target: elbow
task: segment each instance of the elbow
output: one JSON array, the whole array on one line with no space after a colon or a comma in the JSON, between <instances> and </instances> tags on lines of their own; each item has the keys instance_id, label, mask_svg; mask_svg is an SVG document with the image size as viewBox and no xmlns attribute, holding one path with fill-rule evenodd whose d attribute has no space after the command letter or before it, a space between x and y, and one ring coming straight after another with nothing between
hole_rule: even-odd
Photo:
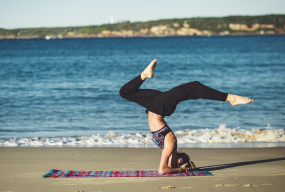
<instances>
[{"instance_id":1,"label":"elbow","mask_svg":"<svg viewBox=\"0 0 285 192\"><path fill-rule=\"evenodd\" d=\"M158 170L159 174L165 174L166 172L164 171L166 170L160 169Z\"/></svg>"}]
</instances>

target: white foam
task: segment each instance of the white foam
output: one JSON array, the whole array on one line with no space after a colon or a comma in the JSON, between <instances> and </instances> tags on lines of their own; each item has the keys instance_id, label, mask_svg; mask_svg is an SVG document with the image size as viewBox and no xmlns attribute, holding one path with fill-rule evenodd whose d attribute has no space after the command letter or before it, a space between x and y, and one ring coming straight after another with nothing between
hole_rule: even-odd
<instances>
[{"instance_id":1,"label":"white foam","mask_svg":"<svg viewBox=\"0 0 285 192\"><path fill-rule=\"evenodd\" d=\"M150 132L146 133L126 134L122 134L111 132L105 135L100 135L69 137L57 137L47 138L49 137L41 138L35 137L29 138L0 139L0 146L3 147L47 147L51 146L62 147L78 147L76 146L84 147L95 146L102 147L100 146L119 147L134 147L132 146L141 147L155 147L152 140L152 135ZM269 126L263 130L257 129L247 130L238 128L230 129L224 125L220 125L219 128L213 129L204 129L192 130L176 131L174 132L177 138L178 145L186 147L190 147L189 143L190 144L204 144L227 143L231 144L238 143L278 142L285 143L285 129L275 129Z\"/></svg>"}]
</instances>

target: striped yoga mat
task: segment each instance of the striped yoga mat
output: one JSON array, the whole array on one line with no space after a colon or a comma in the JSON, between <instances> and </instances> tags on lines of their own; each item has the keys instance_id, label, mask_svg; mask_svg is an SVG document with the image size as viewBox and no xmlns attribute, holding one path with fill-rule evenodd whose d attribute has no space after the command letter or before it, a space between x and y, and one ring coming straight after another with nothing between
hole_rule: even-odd
<instances>
[{"instance_id":1,"label":"striped yoga mat","mask_svg":"<svg viewBox=\"0 0 285 192\"><path fill-rule=\"evenodd\" d=\"M57 170L53 169L48 173L42 176L45 178L49 177L53 178L62 177L68 178L66 177L166 177L187 176L211 176L211 173L208 172L204 170L203 171L199 170L192 170L184 173L170 174L159 174L158 171L154 170L148 170L128 171L89 171L69 170Z\"/></svg>"}]
</instances>

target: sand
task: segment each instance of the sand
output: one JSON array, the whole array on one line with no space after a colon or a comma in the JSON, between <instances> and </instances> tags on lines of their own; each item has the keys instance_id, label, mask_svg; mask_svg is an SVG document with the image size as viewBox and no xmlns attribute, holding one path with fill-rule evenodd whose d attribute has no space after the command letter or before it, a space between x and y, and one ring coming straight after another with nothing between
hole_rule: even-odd
<instances>
[{"instance_id":1,"label":"sand","mask_svg":"<svg viewBox=\"0 0 285 192\"><path fill-rule=\"evenodd\" d=\"M144 178L43 178L42 175L46 173L51 169L74 170L152 170L158 168L161 153L160 149L109 148L20 148L0 148L0 192L8 191L19 192L48 192L52 191L69 192L74 192L78 191L85 192L100 192L116 191L120 192L131 191L196 191L256 191L260 192L265 191L284 191L285 181L285 148L216 149L179 149L191 155L191 158L199 168L205 168L213 174L213 176L205 176Z\"/></svg>"}]
</instances>

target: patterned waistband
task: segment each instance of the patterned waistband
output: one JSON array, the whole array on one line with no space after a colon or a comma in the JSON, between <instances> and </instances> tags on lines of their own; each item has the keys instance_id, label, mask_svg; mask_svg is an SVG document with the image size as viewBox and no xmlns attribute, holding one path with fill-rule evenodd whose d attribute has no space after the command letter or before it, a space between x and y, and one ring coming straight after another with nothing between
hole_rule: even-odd
<instances>
[{"instance_id":1,"label":"patterned waistband","mask_svg":"<svg viewBox=\"0 0 285 192\"><path fill-rule=\"evenodd\" d=\"M156 131L150 133L159 133L163 132L167 130L171 130L169 126L166 124L164 127Z\"/></svg>"}]
</instances>

